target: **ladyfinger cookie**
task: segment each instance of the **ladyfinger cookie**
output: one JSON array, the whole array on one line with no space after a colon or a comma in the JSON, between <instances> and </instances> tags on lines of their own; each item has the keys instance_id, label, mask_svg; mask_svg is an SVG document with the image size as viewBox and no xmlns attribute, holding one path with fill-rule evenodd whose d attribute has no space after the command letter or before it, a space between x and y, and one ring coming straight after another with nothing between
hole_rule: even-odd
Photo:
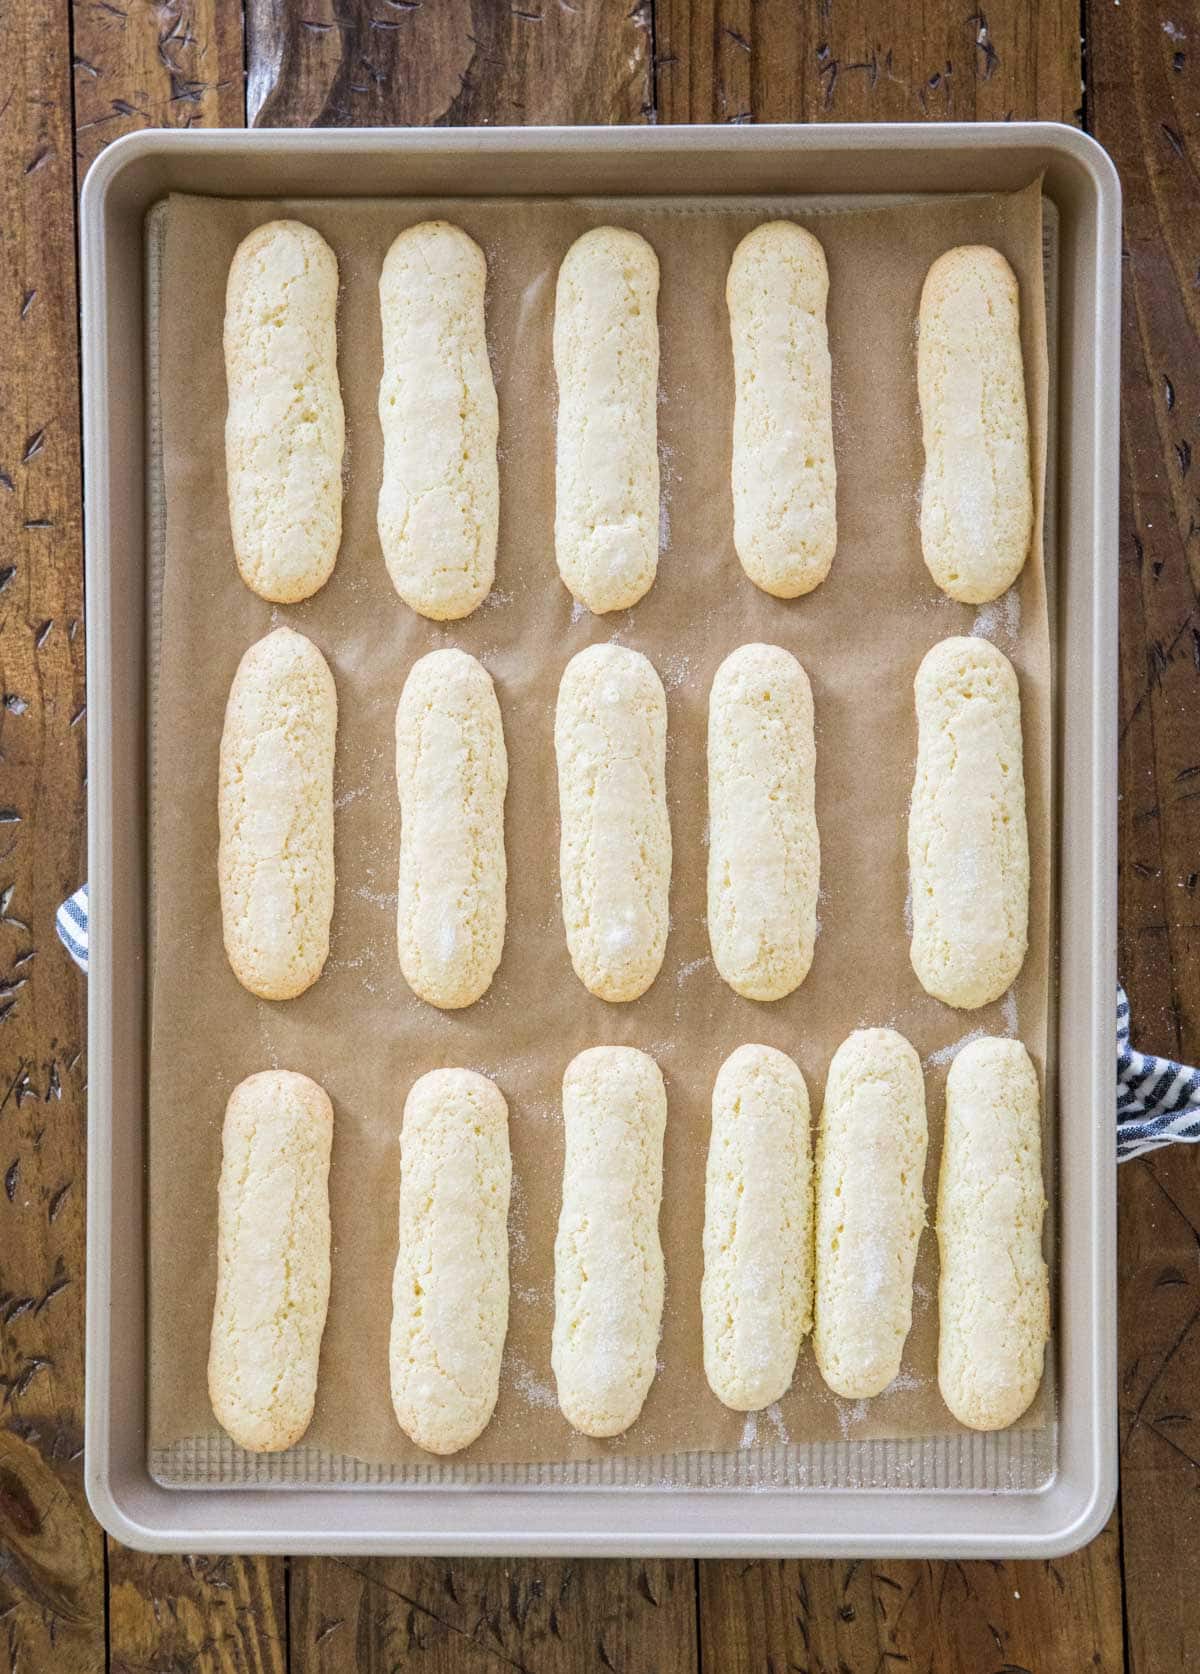
<instances>
[{"instance_id":1,"label":"ladyfinger cookie","mask_svg":"<svg viewBox=\"0 0 1200 1674\"><path fill-rule=\"evenodd\" d=\"M487 990L501 958L506 922L506 868L504 814L508 764L500 712L490 675L474 657L458 649L440 649L417 660L406 681L396 713L396 778L401 811L400 862L397 919L399 961L406 980L419 997L445 1010L469 1006Z\"/></svg>"},{"instance_id":2,"label":"ladyfinger cookie","mask_svg":"<svg viewBox=\"0 0 1200 1674\"><path fill-rule=\"evenodd\" d=\"M657 1226L662 1192L662 1158L667 1106L662 1076L654 1059L631 1047L601 1046L580 1052L568 1066L563 1081L564 1157L562 1204L555 1245L555 1309L551 1356L560 1408L574 1428L594 1438L619 1435L637 1419L654 1377L664 1295L664 1264Z\"/></svg>"},{"instance_id":3,"label":"ladyfinger cookie","mask_svg":"<svg viewBox=\"0 0 1200 1674\"><path fill-rule=\"evenodd\" d=\"M811 1325L812 1277L812 1215L809 1099L803 1076L790 1057L766 1045L744 1045L723 1062L713 1089L711 1135L707 1161L701 1302L705 1375L713 1391L726 1406L739 1411L757 1411L777 1401L790 1386L801 1341Z\"/></svg>"},{"instance_id":4,"label":"ladyfinger cookie","mask_svg":"<svg viewBox=\"0 0 1200 1674\"><path fill-rule=\"evenodd\" d=\"M569 951L576 974L591 993L608 1001L632 1001L644 992L658 973L666 944L672 850L665 786L666 704L662 683L649 661L638 652L612 643L588 647L569 662L560 683L555 728L561 828L560 861L562 908Z\"/></svg>"},{"instance_id":5,"label":"ladyfinger cookie","mask_svg":"<svg viewBox=\"0 0 1200 1674\"><path fill-rule=\"evenodd\" d=\"M938 1377L943 1399L958 1421L976 1430L1002 1429L1016 1421L1032 1402L1040 1383L1049 1328L1048 1271L1042 1254L1043 1192L1038 1078L1025 1047L1017 1040L987 1036L964 1047L952 1062L946 1085L946 1114L938 1197L937 1230L940 1255Z\"/></svg>"},{"instance_id":6,"label":"ladyfinger cookie","mask_svg":"<svg viewBox=\"0 0 1200 1674\"><path fill-rule=\"evenodd\" d=\"M734 650L719 667L710 692L708 738L709 847L708 856L708 928L714 962L720 975L738 994L760 1001L774 1001L793 991L809 973L814 947L820 867L820 846L815 814L815 751L812 695L807 675L795 657L779 646L751 643Z\"/></svg>"},{"instance_id":7,"label":"ladyfinger cookie","mask_svg":"<svg viewBox=\"0 0 1200 1674\"><path fill-rule=\"evenodd\" d=\"M509 1306L509 1253L507 1223L511 1183L507 1103L494 1082L469 1070L453 1068L428 1072L413 1085L405 1105L402 1129L398 1253L394 1271L390 1356L391 1397L399 1426L418 1446L438 1455L453 1453L475 1441L490 1421L497 1397Z\"/></svg>"},{"instance_id":8,"label":"ladyfinger cookie","mask_svg":"<svg viewBox=\"0 0 1200 1674\"><path fill-rule=\"evenodd\" d=\"M923 1077L919 1058L909 1042L891 1028L855 1030L839 1047L829 1067L817 1144L816 1195L814 1350L823 1380L837 1394L853 1401L881 1393L898 1375L912 1317L913 1275L924 1218L923 1174L928 1143Z\"/></svg>"},{"instance_id":9,"label":"ladyfinger cookie","mask_svg":"<svg viewBox=\"0 0 1200 1674\"><path fill-rule=\"evenodd\" d=\"M337 370L336 313L339 268L332 250L312 227L286 219L259 226L237 247L228 276L223 339L228 399L225 433L227 488L234 551L241 578L258 595L273 602L296 602L316 593L332 573L341 539L344 415Z\"/></svg>"},{"instance_id":10,"label":"ladyfinger cookie","mask_svg":"<svg viewBox=\"0 0 1200 1674\"><path fill-rule=\"evenodd\" d=\"M275 1000L294 998L316 981L327 959L334 894L333 782L337 700L333 677L319 649L303 635L281 626L250 647L242 658L229 693L220 750L218 871L226 953L239 982L258 997Z\"/></svg>"},{"instance_id":11,"label":"ladyfinger cookie","mask_svg":"<svg viewBox=\"0 0 1200 1674\"><path fill-rule=\"evenodd\" d=\"M497 453L498 407L486 343L484 305L486 262L482 251L463 230L446 222L427 222L404 230L390 246L379 281L384 366L377 400L384 452L377 522L383 554L397 594L417 612L435 620L459 619L471 613L489 592L494 578L499 508Z\"/></svg>"},{"instance_id":12,"label":"ladyfinger cookie","mask_svg":"<svg viewBox=\"0 0 1200 1674\"><path fill-rule=\"evenodd\" d=\"M1020 697L1015 673L1005 654L983 638L954 637L933 646L921 664L915 680L918 750L908 832L912 917L911 962L922 985L932 996L959 1008L975 1009L1001 996L1018 976L1026 953L1029 898L1029 859L1024 787Z\"/></svg>"},{"instance_id":13,"label":"ladyfinger cookie","mask_svg":"<svg viewBox=\"0 0 1200 1674\"><path fill-rule=\"evenodd\" d=\"M925 457L920 520L924 560L936 584L953 599L974 604L998 598L1019 575L1028 554L1033 522L1033 495L1017 280L1004 256L989 247L971 246L948 250L929 268L919 304L918 383Z\"/></svg>"},{"instance_id":14,"label":"ladyfinger cookie","mask_svg":"<svg viewBox=\"0 0 1200 1674\"><path fill-rule=\"evenodd\" d=\"M255 1452L286 1450L302 1438L312 1417L330 1284L330 1223L328 1179L333 1126L332 1104L322 1088L303 1074L276 1070L250 1075L230 1095L224 1121L218 1203L217 1285L208 1364L208 1390L216 1419L238 1445Z\"/></svg>"},{"instance_id":15,"label":"ladyfinger cookie","mask_svg":"<svg viewBox=\"0 0 1200 1674\"><path fill-rule=\"evenodd\" d=\"M735 392L731 466L735 547L746 575L765 592L788 600L813 590L829 573L836 547L836 476L832 424L831 366L826 319L828 272L823 248L815 236L790 222L776 221L759 226L741 240L731 260L726 289L734 360Z\"/></svg>"},{"instance_id":16,"label":"ladyfinger cookie","mask_svg":"<svg viewBox=\"0 0 1200 1674\"><path fill-rule=\"evenodd\" d=\"M586 233L570 247L558 273L552 349L558 389L555 543L559 575L574 597L595 614L629 608L649 590L656 576L659 541L659 472L657 450L657 393L659 358L657 315L659 264L651 245L631 231L606 226Z\"/></svg>"}]
</instances>

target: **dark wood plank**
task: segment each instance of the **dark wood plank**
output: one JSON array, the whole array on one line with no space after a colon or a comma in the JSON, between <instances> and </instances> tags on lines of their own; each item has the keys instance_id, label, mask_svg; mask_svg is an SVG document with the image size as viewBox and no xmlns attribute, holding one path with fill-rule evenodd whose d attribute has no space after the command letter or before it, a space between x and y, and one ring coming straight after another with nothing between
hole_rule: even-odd
<instances>
[{"instance_id":1,"label":"dark wood plank","mask_svg":"<svg viewBox=\"0 0 1200 1674\"><path fill-rule=\"evenodd\" d=\"M973 120L999 120L1011 117L1076 120L1080 104L1079 7L1065 0L1039 4L1026 0L973 9L950 0L926 0L918 4L881 0L842 8L823 0L658 0L655 15L658 119L663 122Z\"/></svg>"},{"instance_id":2,"label":"dark wood plank","mask_svg":"<svg viewBox=\"0 0 1200 1674\"><path fill-rule=\"evenodd\" d=\"M97 1670L104 1664L104 1542L87 1509L82 1484L85 1119L84 980L56 940L56 905L83 879L84 679L76 304L70 116L70 44L66 12L31 0L16 0L0 10L0 275L0 689L0 1353L0 1660L17 1669Z\"/></svg>"},{"instance_id":3,"label":"dark wood plank","mask_svg":"<svg viewBox=\"0 0 1200 1674\"><path fill-rule=\"evenodd\" d=\"M243 119L242 13L238 0L189 0L189 4L165 6L145 0L78 0L74 8L75 137L79 182L98 153L118 135L145 126L242 125ZM264 1674L284 1674L286 1663L285 1560L273 1559L148 1557L109 1543L111 1667L121 1673L149 1668L251 1669Z\"/></svg>"},{"instance_id":4,"label":"dark wood plank","mask_svg":"<svg viewBox=\"0 0 1200 1674\"><path fill-rule=\"evenodd\" d=\"M1200 804L1193 793L1200 784L1200 511L1192 450L1200 447L1200 238L1200 118L1200 6L1191 2L1166 10L1089 5L1088 125L1119 164L1125 197L1125 247L1122 343L1120 966L1131 1000L1134 1038L1144 1049L1196 1061L1200 1050ZM1181 1147L1123 1167L1119 1178L1119 1246L1122 1485L1121 1510L1131 1672L1139 1674L1200 1664L1200 1605L1186 1580L1200 1560L1200 1533L1194 1513L1200 1482L1200 1330L1200 1156Z\"/></svg>"},{"instance_id":5,"label":"dark wood plank","mask_svg":"<svg viewBox=\"0 0 1200 1674\"><path fill-rule=\"evenodd\" d=\"M535 0L438 0L437 5L396 0L308 0L302 8L271 0L248 0L248 117L254 126L331 126L520 124L525 123L630 123L645 120L653 103L651 0L629 5L623 0Z\"/></svg>"},{"instance_id":6,"label":"dark wood plank","mask_svg":"<svg viewBox=\"0 0 1200 1674\"><path fill-rule=\"evenodd\" d=\"M690 1674L698 1667L694 1586L690 1563L621 1561L327 1560L293 1560L291 1592L291 1674L356 1674L356 1670L419 1668L429 1674L520 1670L524 1674L574 1674L581 1669L637 1674Z\"/></svg>"},{"instance_id":7,"label":"dark wood plank","mask_svg":"<svg viewBox=\"0 0 1200 1674\"><path fill-rule=\"evenodd\" d=\"M1121 1474L1121 1520L1130 1674L1200 1667L1200 1611L1190 1579L1200 1555L1195 1509L1200 1488L1200 1330L1200 1193L1195 1180L1197 1158L1187 1151L1124 1165L1119 1186L1119 1330Z\"/></svg>"},{"instance_id":8,"label":"dark wood plank","mask_svg":"<svg viewBox=\"0 0 1200 1674\"><path fill-rule=\"evenodd\" d=\"M80 181L99 152L119 135L147 127L243 126L244 122L243 11L238 0L188 0L184 3L162 4L157 0L72 0L73 23L76 148Z\"/></svg>"},{"instance_id":9,"label":"dark wood plank","mask_svg":"<svg viewBox=\"0 0 1200 1674\"><path fill-rule=\"evenodd\" d=\"M193 1674L287 1674L287 1616L285 1596L285 1560L265 1558L152 1556L128 1552L110 1541L110 1612L111 1674L183 1673Z\"/></svg>"},{"instance_id":10,"label":"dark wood plank","mask_svg":"<svg viewBox=\"0 0 1200 1674\"><path fill-rule=\"evenodd\" d=\"M970 1674L1005 1669L1051 1674L1066 1668L1117 1674L1124 1668L1120 1599L1119 1537L1115 1518L1082 1563L1071 1560L1043 1563L764 1562L746 1565L727 1563L702 1565L701 1647L704 1667L726 1674L756 1674L775 1669L875 1671L932 1670L937 1674Z\"/></svg>"}]
</instances>

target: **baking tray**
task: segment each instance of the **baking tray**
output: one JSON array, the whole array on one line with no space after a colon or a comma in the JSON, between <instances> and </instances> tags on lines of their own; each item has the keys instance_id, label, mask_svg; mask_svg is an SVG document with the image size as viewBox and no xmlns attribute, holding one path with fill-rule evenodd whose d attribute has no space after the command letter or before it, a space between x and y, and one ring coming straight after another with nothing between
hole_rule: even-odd
<instances>
[{"instance_id":1,"label":"baking tray","mask_svg":"<svg viewBox=\"0 0 1200 1674\"><path fill-rule=\"evenodd\" d=\"M1104 1524L1115 1492L1115 1162L1112 1129L1112 1011L1115 980L1116 473L1119 186L1108 158L1086 135L1052 124L791 128L142 133L115 143L94 166L83 191L82 233L89 704L91 943L86 1485L95 1514L126 1544L161 1550L615 1554L1050 1555L1081 1545ZM361 195L477 195L482 174L491 196L837 196L852 202L913 193L1016 190L1041 170L1059 235L1058 407L1051 416L1055 567L1056 761L1071 763L1057 787L1057 994L1046 1098L1058 1108L1054 1373L1060 1408L1050 1451L1031 1433L814 1446L802 1462L725 1461L688 1470L685 1487L664 1488L650 1461L616 1471L501 1468L414 1473L400 1485L364 1469L316 1486L310 1469L255 1472L243 1486L166 1488L149 1474L145 1443L146 782L145 727L147 517L143 227L147 211L169 191L265 196ZM204 1460L191 1480L232 1482L234 1473Z\"/></svg>"}]
</instances>

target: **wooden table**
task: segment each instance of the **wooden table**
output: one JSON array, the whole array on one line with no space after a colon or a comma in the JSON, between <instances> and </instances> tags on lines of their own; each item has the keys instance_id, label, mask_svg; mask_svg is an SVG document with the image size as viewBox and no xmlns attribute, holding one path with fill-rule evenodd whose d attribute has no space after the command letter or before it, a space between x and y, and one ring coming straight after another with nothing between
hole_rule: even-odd
<instances>
[{"instance_id":1,"label":"wooden table","mask_svg":"<svg viewBox=\"0 0 1200 1674\"><path fill-rule=\"evenodd\" d=\"M98 1669L145 1671L553 1670L891 1673L1070 1674L1082 1669L1154 1674L1200 1667L1200 1412L1192 1412L1200 1359L1200 1152L1181 1148L1120 1170L1120 1510L1088 1551L1054 1563L592 1562L146 1558L106 1540L88 1512L81 1483L86 985L53 936L53 909L84 877L84 677L75 204L87 166L112 138L141 126L1041 118L1084 124L1117 159L1126 198L1121 536L1121 967L1143 1048L1200 1061L1200 502L1192 456L1200 405L1200 11L1198 0L1083 0L1055 0L1003 0L972 15L959 0L246 0L4 0L0 19L0 963L0 1666L27 1674Z\"/></svg>"}]
</instances>

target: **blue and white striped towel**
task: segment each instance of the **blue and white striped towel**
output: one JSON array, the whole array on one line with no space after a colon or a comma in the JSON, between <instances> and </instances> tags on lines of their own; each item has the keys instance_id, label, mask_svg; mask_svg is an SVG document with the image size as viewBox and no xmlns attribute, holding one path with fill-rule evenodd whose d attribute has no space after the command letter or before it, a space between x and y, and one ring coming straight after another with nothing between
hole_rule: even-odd
<instances>
[{"instance_id":1,"label":"blue and white striped towel","mask_svg":"<svg viewBox=\"0 0 1200 1674\"><path fill-rule=\"evenodd\" d=\"M1124 989L1118 986L1117 1023L1117 1161L1124 1161L1174 1142L1200 1142L1200 1071L1171 1060L1137 1052L1131 1045L1129 1031L1130 1008Z\"/></svg>"},{"instance_id":2,"label":"blue and white striped towel","mask_svg":"<svg viewBox=\"0 0 1200 1674\"><path fill-rule=\"evenodd\" d=\"M1123 988L1117 987L1117 1047L1116 1116L1118 1161L1124 1161L1173 1142L1200 1142L1200 1071L1166 1059L1140 1053L1131 1047L1129 1036L1130 1007ZM88 890L86 884L58 908L57 932L70 955L85 973L88 968Z\"/></svg>"},{"instance_id":3,"label":"blue and white striped towel","mask_svg":"<svg viewBox=\"0 0 1200 1674\"><path fill-rule=\"evenodd\" d=\"M86 973L88 969L88 887L86 883L58 908L56 919L56 928L60 939L74 961Z\"/></svg>"}]
</instances>

